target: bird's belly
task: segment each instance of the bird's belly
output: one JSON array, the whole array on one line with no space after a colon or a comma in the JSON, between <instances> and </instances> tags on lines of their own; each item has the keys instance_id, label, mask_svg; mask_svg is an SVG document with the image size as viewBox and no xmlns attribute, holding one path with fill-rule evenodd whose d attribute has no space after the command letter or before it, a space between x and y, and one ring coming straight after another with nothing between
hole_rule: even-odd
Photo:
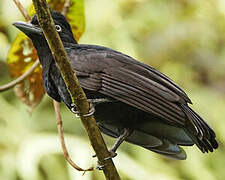
<instances>
[{"instance_id":1,"label":"bird's belly","mask_svg":"<svg viewBox=\"0 0 225 180\"><path fill-rule=\"evenodd\" d=\"M120 102L114 102L110 103L103 103L96 106L96 111L94 115L96 119L96 121L100 122L104 124L108 124L113 125L119 128L130 128L135 127L136 124L145 122L146 121L152 121L159 120L159 118L155 116L140 110L124 103Z\"/></svg>"}]
</instances>

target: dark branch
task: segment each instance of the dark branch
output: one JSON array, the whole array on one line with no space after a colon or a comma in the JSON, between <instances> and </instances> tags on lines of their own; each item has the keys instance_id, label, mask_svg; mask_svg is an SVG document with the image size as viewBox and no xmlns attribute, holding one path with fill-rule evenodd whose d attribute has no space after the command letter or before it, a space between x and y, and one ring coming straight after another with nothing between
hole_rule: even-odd
<instances>
[{"instance_id":1,"label":"dark branch","mask_svg":"<svg viewBox=\"0 0 225 180\"><path fill-rule=\"evenodd\" d=\"M75 104L78 111L82 114L87 114L89 110L89 104L76 76L75 76L70 63L59 36L55 29L54 23L50 15L50 12L48 8L45 0L33 0L34 5L40 25L48 42L50 48L53 56L59 68L68 90L70 93L72 99ZM120 178L111 158L105 161L104 159L110 156L100 132L98 128L95 120L93 116L85 117L81 116L82 122L87 132L89 139L94 150L100 162L104 162L104 167L103 171L107 180L119 180Z\"/></svg>"}]
</instances>

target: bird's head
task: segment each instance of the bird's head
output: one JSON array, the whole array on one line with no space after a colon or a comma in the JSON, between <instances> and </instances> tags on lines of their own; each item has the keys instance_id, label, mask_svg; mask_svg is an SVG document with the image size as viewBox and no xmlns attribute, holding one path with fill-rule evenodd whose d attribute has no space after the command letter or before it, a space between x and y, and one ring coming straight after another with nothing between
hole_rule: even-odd
<instances>
[{"instance_id":1,"label":"bird's head","mask_svg":"<svg viewBox=\"0 0 225 180\"><path fill-rule=\"evenodd\" d=\"M20 21L13 23L14 27L15 26L24 33L31 39L35 46L39 46L47 43L47 42L41 29L36 15L34 15L31 22L29 23L24 22ZM55 11L51 11L51 15L54 21L56 30L58 33L63 43L77 43L75 39L74 38L70 24L69 24L64 16L60 13Z\"/></svg>"}]
</instances>

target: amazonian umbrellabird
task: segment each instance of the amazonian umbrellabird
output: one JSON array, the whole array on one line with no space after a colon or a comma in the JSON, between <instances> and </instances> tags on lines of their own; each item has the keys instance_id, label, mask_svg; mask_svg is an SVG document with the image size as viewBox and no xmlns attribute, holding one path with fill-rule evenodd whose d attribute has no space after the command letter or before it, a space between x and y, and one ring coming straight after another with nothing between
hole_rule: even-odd
<instances>
[{"instance_id":1,"label":"amazonian umbrellabird","mask_svg":"<svg viewBox=\"0 0 225 180\"><path fill-rule=\"evenodd\" d=\"M58 12L52 11L51 14L55 23L55 26L62 41L73 68L88 99L95 107L94 115L101 131L106 134L112 137L119 138L112 149L113 153L124 140L133 144L138 145L147 149L166 156L177 159L186 159L186 152L179 146L190 146L196 144L202 152L211 152L218 147L215 134L211 127L196 113L187 104L192 102L184 91L179 87L168 77L150 66L142 63L127 55L109 48L101 46L84 44L78 44L74 38L71 28L65 17ZM19 22L15 22L14 25L28 36L32 41L37 51L39 59L43 69L43 81L45 89L48 95L58 102L63 101L69 109L73 109L72 102L63 79L51 53L50 49L38 22L36 14L32 19L31 23Z\"/></svg>"}]
</instances>

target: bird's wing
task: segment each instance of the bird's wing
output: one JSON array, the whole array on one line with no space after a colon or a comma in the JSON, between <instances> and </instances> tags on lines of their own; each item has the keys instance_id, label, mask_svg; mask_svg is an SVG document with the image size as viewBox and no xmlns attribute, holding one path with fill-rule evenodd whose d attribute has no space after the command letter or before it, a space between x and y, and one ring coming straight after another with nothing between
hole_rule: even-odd
<instances>
[{"instance_id":1,"label":"bird's wing","mask_svg":"<svg viewBox=\"0 0 225 180\"><path fill-rule=\"evenodd\" d=\"M159 83L156 82L129 69L130 64L125 66L113 68L109 68L105 69L103 74L101 78L102 80L101 87L99 90L99 92L103 93L130 105L142 110L146 112L152 113L166 119L171 122L184 123L185 116L181 109L177 106L175 102L179 102L181 98L175 93Z\"/></svg>"},{"instance_id":2,"label":"bird's wing","mask_svg":"<svg viewBox=\"0 0 225 180\"><path fill-rule=\"evenodd\" d=\"M153 68L147 65L143 64L128 56L121 53L105 47L89 45L75 45L75 47L67 49L73 68L77 74L82 87L86 89L96 91L144 111L156 115L168 124L179 126L187 126L190 135L200 149L204 152L213 151L213 147L217 149L218 145L215 139L215 134L208 124L186 104L191 102L186 93L173 82L169 78Z\"/></svg>"},{"instance_id":3,"label":"bird's wing","mask_svg":"<svg viewBox=\"0 0 225 180\"><path fill-rule=\"evenodd\" d=\"M109 96L132 106L149 113L152 113L171 123L185 124L186 116L178 104L186 104L187 102L191 102L185 93L167 77L151 67L141 63L128 56L113 50L104 47L85 45L80 45L73 51L68 51L69 56L73 67L77 74L83 88L90 90L97 91L105 95Z\"/></svg>"}]
</instances>

